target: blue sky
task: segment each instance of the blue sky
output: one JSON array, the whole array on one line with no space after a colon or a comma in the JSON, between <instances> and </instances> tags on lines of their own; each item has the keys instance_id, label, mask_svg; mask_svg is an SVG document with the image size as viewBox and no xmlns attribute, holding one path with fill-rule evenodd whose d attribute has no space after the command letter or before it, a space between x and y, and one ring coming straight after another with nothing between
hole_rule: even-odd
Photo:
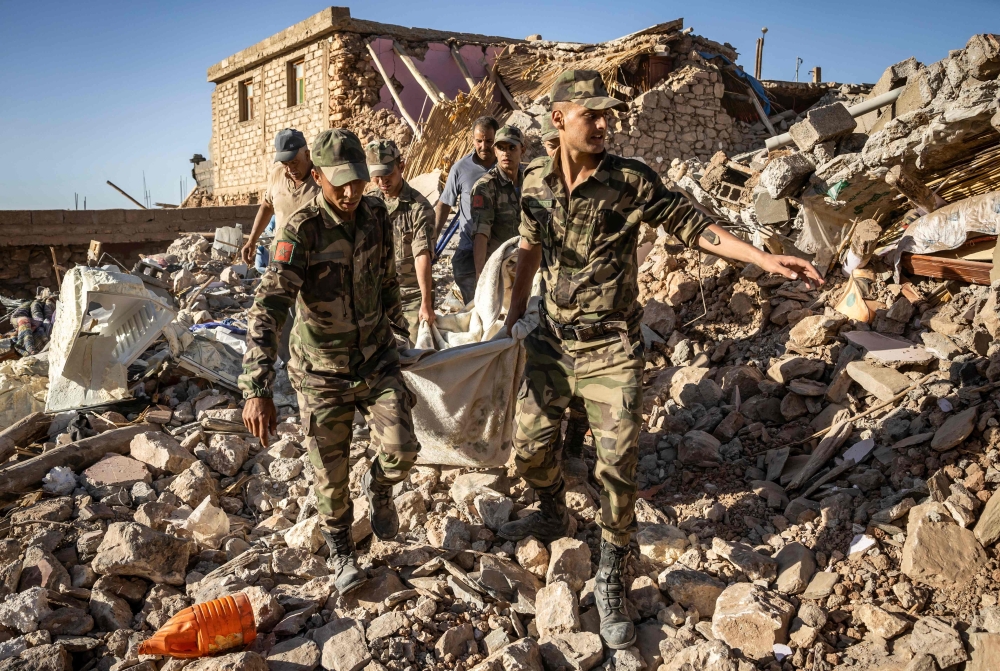
<instances>
[{"instance_id":1,"label":"blue sky","mask_svg":"<svg viewBox=\"0 0 1000 671\"><path fill-rule=\"evenodd\" d=\"M109 179L142 200L143 172L153 201L177 203L182 177L191 185L189 157L196 152L206 154L211 130L210 85L205 70L214 63L322 9L327 4L305 0L218 2L43 2L0 0L0 144L5 150L0 165L0 209L73 209L75 192L87 197L88 209L132 206L104 183ZM736 46L745 69L752 72L755 43L762 25L768 27L763 74L766 79L793 79L796 55L802 57L801 79L816 64L822 65L824 80L873 83L888 65L913 55L926 64L944 57L976 32L1000 32L1000 0L913 0L906 2L841 0L837 2L717 0L693 3L668 0L577 0L496 2L489 13L466 1L387 1L351 4L354 17L404 25L522 37L539 31L546 39L589 42L611 39L679 16L700 35Z\"/></svg>"}]
</instances>

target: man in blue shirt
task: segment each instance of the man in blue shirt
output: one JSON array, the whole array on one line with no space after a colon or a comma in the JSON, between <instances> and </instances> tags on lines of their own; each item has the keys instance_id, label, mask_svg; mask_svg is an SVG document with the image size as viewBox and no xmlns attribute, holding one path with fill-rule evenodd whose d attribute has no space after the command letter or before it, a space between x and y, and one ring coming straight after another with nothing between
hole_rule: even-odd
<instances>
[{"instance_id":1,"label":"man in blue shirt","mask_svg":"<svg viewBox=\"0 0 1000 671\"><path fill-rule=\"evenodd\" d=\"M473 186L497 161L492 147L499 125L493 117L483 116L474 121L473 128L474 151L453 164L436 209L436 235L440 234L454 207L458 204L460 239L458 247L452 258L453 277L461 292L465 304L473 300L476 286L476 272L473 251L474 232L472 228L471 197Z\"/></svg>"}]
</instances>

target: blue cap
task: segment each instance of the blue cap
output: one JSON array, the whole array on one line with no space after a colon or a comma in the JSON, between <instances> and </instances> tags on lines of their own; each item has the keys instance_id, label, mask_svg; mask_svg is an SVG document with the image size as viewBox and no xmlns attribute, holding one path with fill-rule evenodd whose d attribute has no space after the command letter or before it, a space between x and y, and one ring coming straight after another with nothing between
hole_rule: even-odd
<instances>
[{"instance_id":1,"label":"blue cap","mask_svg":"<svg viewBox=\"0 0 1000 671\"><path fill-rule=\"evenodd\" d=\"M300 149L308 145L304 136L300 131L293 129L283 129L276 134L274 143L276 152L275 158L275 162L286 162L294 159Z\"/></svg>"}]
</instances>

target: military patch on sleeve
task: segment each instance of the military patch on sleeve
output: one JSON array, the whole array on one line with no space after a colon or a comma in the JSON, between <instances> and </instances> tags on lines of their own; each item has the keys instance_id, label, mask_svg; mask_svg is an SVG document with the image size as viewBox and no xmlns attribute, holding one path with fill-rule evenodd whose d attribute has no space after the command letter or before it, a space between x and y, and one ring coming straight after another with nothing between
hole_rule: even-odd
<instances>
[{"instance_id":1,"label":"military patch on sleeve","mask_svg":"<svg viewBox=\"0 0 1000 671\"><path fill-rule=\"evenodd\" d=\"M283 241L277 243L275 250L275 256L274 261L279 262L286 263L290 262L294 248L294 243Z\"/></svg>"},{"instance_id":2,"label":"military patch on sleeve","mask_svg":"<svg viewBox=\"0 0 1000 671\"><path fill-rule=\"evenodd\" d=\"M484 195L472 195L472 207L479 208L483 208L485 205Z\"/></svg>"}]
</instances>

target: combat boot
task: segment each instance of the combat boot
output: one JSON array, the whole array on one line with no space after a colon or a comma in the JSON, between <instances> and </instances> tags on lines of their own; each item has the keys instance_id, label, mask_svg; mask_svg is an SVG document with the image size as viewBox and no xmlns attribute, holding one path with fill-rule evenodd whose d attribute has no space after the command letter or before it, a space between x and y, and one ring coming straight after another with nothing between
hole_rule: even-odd
<instances>
[{"instance_id":1,"label":"combat boot","mask_svg":"<svg viewBox=\"0 0 1000 671\"><path fill-rule=\"evenodd\" d=\"M531 535L543 543L547 544L566 535L569 528L569 516L565 501L565 484L561 480L558 487L554 492L537 491L540 501L540 509L519 520L506 523L502 525L498 533L500 537L512 541L519 541Z\"/></svg>"},{"instance_id":2,"label":"combat boot","mask_svg":"<svg viewBox=\"0 0 1000 671\"><path fill-rule=\"evenodd\" d=\"M626 613L624 576L625 562L629 552L629 546L621 547L602 539L600 559L594 587L594 595L600 619L600 636L609 648L617 650L631 647L636 642L636 632L632 620Z\"/></svg>"},{"instance_id":3,"label":"combat boot","mask_svg":"<svg viewBox=\"0 0 1000 671\"><path fill-rule=\"evenodd\" d=\"M392 495L392 485L379 482L377 475L382 473L379 463L376 459L367 473L363 476L362 488L365 493L369 503L369 517L373 533L382 540L391 540L397 535L399 528L398 516L395 507Z\"/></svg>"},{"instance_id":4,"label":"combat boot","mask_svg":"<svg viewBox=\"0 0 1000 671\"><path fill-rule=\"evenodd\" d=\"M351 525L321 529L321 533L326 541L330 551L330 556L327 563L335 579L335 587L342 596L362 585L367 579L366 574L357 567L354 556L355 548L351 532Z\"/></svg>"}]
</instances>

